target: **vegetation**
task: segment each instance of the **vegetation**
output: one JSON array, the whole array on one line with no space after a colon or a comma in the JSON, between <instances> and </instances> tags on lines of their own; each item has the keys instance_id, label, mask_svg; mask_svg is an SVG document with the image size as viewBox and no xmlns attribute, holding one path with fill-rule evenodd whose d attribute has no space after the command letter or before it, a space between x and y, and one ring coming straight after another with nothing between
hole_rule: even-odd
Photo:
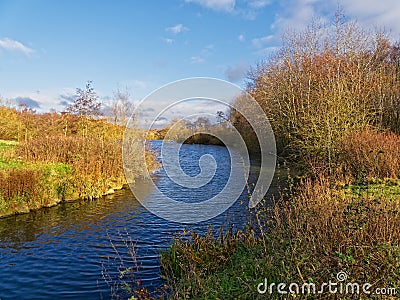
<instances>
[{"instance_id":1,"label":"vegetation","mask_svg":"<svg viewBox=\"0 0 400 300\"><path fill-rule=\"evenodd\" d=\"M66 108L68 112L75 115L88 117L92 116L96 116L100 115L100 110L101 104L98 100L98 96L93 87L92 86L92 81L88 81L86 85L85 89L77 88L77 96L74 102Z\"/></svg>"},{"instance_id":2,"label":"vegetation","mask_svg":"<svg viewBox=\"0 0 400 300\"><path fill-rule=\"evenodd\" d=\"M193 232L189 233L189 240L186 235L177 239L168 251L162 254L162 266L172 290L171 298L176 299L220 299L252 299L277 298L282 296L275 289L273 294L259 294L256 287L266 279L270 283L297 283L300 287L305 283L314 283L318 290L322 283L337 282L336 275L340 272L345 272L349 277L348 282L365 283L372 283L371 292L378 288L400 288L400 251L399 242L400 206L399 181L395 182L398 193L388 198L385 187L388 183L383 186L375 187L353 186L352 188L332 185L330 181L322 177L316 180L307 179L300 184L294 192L281 197L273 206L258 207L253 213L255 222L243 232L228 232L216 238L211 234L200 236ZM327 297L326 293L322 295L307 295L312 298ZM358 188L364 192L358 193ZM377 194L371 192L379 190Z\"/></svg>"},{"instance_id":3,"label":"vegetation","mask_svg":"<svg viewBox=\"0 0 400 300\"><path fill-rule=\"evenodd\" d=\"M337 274L344 271L348 277L347 282L370 283L372 292L379 287L400 290L400 119L400 48L382 33L372 33L360 28L356 22L345 22L342 15L338 13L333 25L314 22L303 32L293 32L284 36L282 48L274 55L254 68L249 75L248 91L264 109L275 132L279 154L296 172L288 169L289 179L271 205L267 201L250 212L252 218L244 232L220 231L216 238L214 233L203 236L190 232L178 237L168 251L162 253L161 262L164 274L172 290L171 299L210 299L313 298L380 297L376 295L323 294L283 295L277 292L276 285L273 294L260 294L256 287L265 280L269 283L283 283L314 284L318 288L323 283L338 282ZM241 115L232 110L229 118L248 141L253 141L252 131ZM292 178L293 173L301 175Z\"/></svg>"},{"instance_id":4,"label":"vegetation","mask_svg":"<svg viewBox=\"0 0 400 300\"><path fill-rule=\"evenodd\" d=\"M125 127L118 124L112 124L106 119L97 117L100 108L96 94L89 81L85 90L77 89L76 101L69 106L69 110L73 113L52 113L38 114L26 107L15 108L4 102L0 107L0 216L30 211L41 207L55 205L61 201L72 200L79 198L88 199L96 198L122 188L126 181L123 170L122 159L122 140ZM132 166L135 176L142 176L145 172L145 164L137 162ZM153 156L148 155L149 167L156 167Z\"/></svg>"},{"instance_id":5,"label":"vegetation","mask_svg":"<svg viewBox=\"0 0 400 300\"><path fill-rule=\"evenodd\" d=\"M222 122L216 124L212 124L208 118L202 117L198 117L195 121L183 120L173 120L166 128L160 129L154 129L149 131L147 135L147 140L155 140L160 139L171 140L187 144L194 144L217 145L224 146L223 142L215 136L222 135L227 128Z\"/></svg>"},{"instance_id":6,"label":"vegetation","mask_svg":"<svg viewBox=\"0 0 400 300\"><path fill-rule=\"evenodd\" d=\"M339 12L333 24L323 24L315 20L304 32L291 32L282 37L282 48L267 60L258 64L249 74L248 91L262 107L269 118L275 134L280 155L299 161L307 166L323 162L329 168L334 167L339 154L339 150L342 137L356 130L362 130L370 126L383 130L387 129L395 133L400 134L400 76L400 49L398 44L391 42L388 36L381 32L374 33L364 30L355 22L345 22L343 17ZM232 120L238 124L238 130L242 127L246 128L246 124L233 113ZM248 130L243 130L243 134L247 135Z\"/></svg>"},{"instance_id":7,"label":"vegetation","mask_svg":"<svg viewBox=\"0 0 400 300\"><path fill-rule=\"evenodd\" d=\"M355 22L346 22L339 11L332 25L314 21L304 32L292 32L284 35L281 49L250 72L247 90L264 110L275 132L279 155L295 172L288 168L288 179L278 194L250 211L250 221L244 231L212 230L203 236L191 231L178 236L170 248L161 254L161 266L170 290L169 296L174 299L191 298L233 299L240 298L284 298L276 291L264 295L256 289L262 282L315 286L318 291L323 283L337 282L337 274L345 272L349 282L371 284L371 291L381 288L400 290L400 46L383 33L364 30ZM77 89L76 101L70 105L66 114L37 114L26 107L15 108L0 105L0 215L27 211L73 198L95 198L124 185L124 179L120 152L123 128L127 121L128 94L116 93L111 122L98 118L100 105L92 83L88 82L84 90ZM147 139L163 138L192 143L221 143L211 135L205 135L213 125L207 120L200 118L193 122L174 122L168 129L148 132ZM117 290L122 288L133 298L152 298L152 294L141 285L132 240L125 243L135 267L126 267L117 248L113 246L121 262L118 275L122 282L107 281ZM231 111L228 117L217 114L221 119L228 120L243 134L250 152L259 149L251 125L236 111ZM345 295L314 294L296 295L290 297L308 298L349 297ZM145 173L143 163L136 158L131 166L138 176Z\"/></svg>"}]
</instances>

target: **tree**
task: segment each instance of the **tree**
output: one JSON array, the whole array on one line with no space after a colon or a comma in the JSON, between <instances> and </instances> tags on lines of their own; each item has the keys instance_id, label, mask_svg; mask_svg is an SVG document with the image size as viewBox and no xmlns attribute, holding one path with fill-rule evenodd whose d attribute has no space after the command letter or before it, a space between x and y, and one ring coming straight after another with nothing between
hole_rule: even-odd
<instances>
[{"instance_id":1,"label":"tree","mask_svg":"<svg viewBox=\"0 0 400 300\"><path fill-rule=\"evenodd\" d=\"M78 115L82 117L92 117L100 115L100 111L101 103L99 102L99 98L97 94L92 86L93 81L87 81L85 89L76 88L76 98L73 104L69 105L66 110L72 114Z\"/></svg>"},{"instance_id":2,"label":"tree","mask_svg":"<svg viewBox=\"0 0 400 300\"><path fill-rule=\"evenodd\" d=\"M194 121L194 126L198 129L207 129L211 124L210 120L208 118L204 117L198 117L196 121Z\"/></svg>"},{"instance_id":3,"label":"tree","mask_svg":"<svg viewBox=\"0 0 400 300\"><path fill-rule=\"evenodd\" d=\"M114 124L118 124L124 126L127 124L129 119L133 113L134 109L134 105L133 104L130 100L130 94L128 90L122 91L119 88L115 93L114 91L112 106L112 121Z\"/></svg>"},{"instance_id":4,"label":"tree","mask_svg":"<svg viewBox=\"0 0 400 300\"><path fill-rule=\"evenodd\" d=\"M229 122L229 118L227 114L225 112L221 111L217 111L216 115L218 124L221 125L226 125L227 122Z\"/></svg>"},{"instance_id":5,"label":"tree","mask_svg":"<svg viewBox=\"0 0 400 300\"><path fill-rule=\"evenodd\" d=\"M291 157L296 161L303 161L310 165L313 161L324 162L329 170L340 153L340 144L343 136L355 130L361 130L369 126L398 130L400 122L399 113L400 86L398 60L398 46L392 43L384 33L379 32L375 33L364 30L355 22L344 22L339 11L333 26L315 21L303 32L288 32L283 38L283 46L276 54L256 67L250 74L248 91L262 107L267 115L274 130L279 154ZM238 127L246 134L245 126L238 117Z\"/></svg>"}]
</instances>

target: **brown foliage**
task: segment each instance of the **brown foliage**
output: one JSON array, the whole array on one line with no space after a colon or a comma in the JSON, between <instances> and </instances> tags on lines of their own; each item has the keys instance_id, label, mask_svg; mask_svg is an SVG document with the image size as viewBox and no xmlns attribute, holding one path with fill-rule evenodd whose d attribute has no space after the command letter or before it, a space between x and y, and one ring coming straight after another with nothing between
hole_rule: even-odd
<instances>
[{"instance_id":1,"label":"brown foliage","mask_svg":"<svg viewBox=\"0 0 400 300\"><path fill-rule=\"evenodd\" d=\"M35 162L51 162L64 163L70 165L74 171L75 184L78 188L86 182L99 190L96 194L96 196L105 192L111 187L113 181L122 183L124 177L122 164L121 143L117 141L100 140L93 137L87 137L55 135L51 136L39 137L27 141L20 146L20 154L24 159ZM80 196L86 197L84 191L86 187L79 192Z\"/></svg>"},{"instance_id":2,"label":"brown foliage","mask_svg":"<svg viewBox=\"0 0 400 300\"><path fill-rule=\"evenodd\" d=\"M398 258L400 254L399 246L400 234L398 227L400 223L400 202L396 199L392 200L386 199L384 195L376 196L367 193L363 195L347 194L339 187L332 185L332 181L324 177L320 177L314 180L308 179L301 183L297 190L297 195L289 201L279 201L275 206L273 216L274 225L268 224L271 232L266 241L276 249L272 254L266 253L271 259L271 265L278 264L284 259L288 274L282 274L288 278L292 277L299 281L309 278L313 278L314 282L324 282L340 271L344 271L351 276L352 282L369 282L379 286L383 284L399 284L400 278L398 272L399 265Z\"/></svg>"},{"instance_id":3,"label":"brown foliage","mask_svg":"<svg viewBox=\"0 0 400 300\"><path fill-rule=\"evenodd\" d=\"M316 157L326 162L330 169L338 156L341 137L355 130L361 130L370 125L399 132L400 128L400 107L399 46L390 42L383 33L370 34L353 22L339 24L334 28L315 23L303 32L289 34L283 38L283 46L277 54L259 65L251 72L248 90L265 111L274 130L280 153L300 161L305 157Z\"/></svg>"},{"instance_id":4,"label":"brown foliage","mask_svg":"<svg viewBox=\"0 0 400 300\"><path fill-rule=\"evenodd\" d=\"M17 140L22 125L18 117L18 113L16 109L12 109L5 106L0 105L0 139L9 140Z\"/></svg>"},{"instance_id":5,"label":"brown foliage","mask_svg":"<svg viewBox=\"0 0 400 300\"><path fill-rule=\"evenodd\" d=\"M43 172L39 170L23 169L11 169L7 170L0 170L0 187L1 197L7 202L13 201L15 200L28 202L38 200L40 197L40 186L41 180L43 176Z\"/></svg>"},{"instance_id":6,"label":"brown foliage","mask_svg":"<svg viewBox=\"0 0 400 300\"><path fill-rule=\"evenodd\" d=\"M357 131L350 133L344 137L341 146L341 150L339 164L345 174L354 178L362 176L369 178L400 178L400 136L390 132L378 132L371 129L367 129L362 131Z\"/></svg>"}]
</instances>

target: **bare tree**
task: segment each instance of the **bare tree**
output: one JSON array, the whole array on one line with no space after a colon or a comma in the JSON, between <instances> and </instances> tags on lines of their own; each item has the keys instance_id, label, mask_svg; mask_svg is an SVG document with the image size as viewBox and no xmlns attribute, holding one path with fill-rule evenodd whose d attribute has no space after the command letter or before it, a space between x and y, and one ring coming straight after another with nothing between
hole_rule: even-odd
<instances>
[{"instance_id":1,"label":"bare tree","mask_svg":"<svg viewBox=\"0 0 400 300\"><path fill-rule=\"evenodd\" d=\"M67 112L84 117L92 117L100 115L100 111L101 103L99 102L99 98L97 94L92 86L93 82L88 80L84 89L77 88L76 91L77 97L73 103L66 108Z\"/></svg>"},{"instance_id":2,"label":"bare tree","mask_svg":"<svg viewBox=\"0 0 400 300\"><path fill-rule=\"evenodd\" d=\"M126 87L125 91L120 91L122 90L118 89L114 92L112 106L112 122L119 125L126 126L130 117L131 117L134 111L134 106L131 100L131 96L127 88Z\"/></svg>"},{"instance_id":3,"label":"bare tree","mask_svg":"<svg viewBox=\"0 0 400 300\"><path fill-rule=\"evenodd\" d=\"M278 149L296 159L303 159L308 163L317 157L326 161L329 168L339 154L339 148L342 137L350 132L372 126L387 128L397 132L400 124L399 112L400 86L398 60L399 47L390 41L384 33L367 31L360 27L357 22L345 21L340 9L332 25L314 21L303 32L289 31L283 38L283 45L276 55L260 64L250 72L248 91L264 109L273 127L277 139ZM246 127L239 121L239 128Z\"/></svg>"}]
</instances>

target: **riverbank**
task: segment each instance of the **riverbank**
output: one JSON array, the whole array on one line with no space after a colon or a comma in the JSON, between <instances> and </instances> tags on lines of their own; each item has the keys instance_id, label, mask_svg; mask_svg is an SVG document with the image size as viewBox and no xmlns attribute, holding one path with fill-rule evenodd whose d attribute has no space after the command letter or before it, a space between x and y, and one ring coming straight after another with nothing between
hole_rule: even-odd
<instances>
[{"instance_id":1,"label":"riverbank","mask_svg":"<svg viewBox=\"0 0 400 300\"><path fill-rule=\"evenodd\" d=\"M122 161L122 141L125 127L109 123L106 119L96 119L89 117L53 113L39 114L28 111L21 111L0 105L0 117L8 118L8 122L0 123L0 217L27 212L56 205L63 201L71 201L79 199L92 199L101 197L122 188L126 183ZM137 162L132 168L133 174L138 177L145 173L145 162ZM156 168L155 158L148 152L146 164L151 168ZM131 154L135 154L135 148Z\"/></svg>"},{"instance_id":2,"label":"riverbank","mask_svg":"<svg viewBox=\"0 0 400 300\"><path fill-rule=\"evenodd\" d=\"M268 198L250 212L250 222L245 230L213 232L203 235L190 231L177 238L168 250L162 253L161 266L171 291L171 299L191 298L234 299L279 299L285 296L316 299L329 297L368 296L384 291L388 296L397 296L400 292L400 137L392 132L367 129L343 136L339 150L340 155L330 167L324 161L318 160L313 161L315 168L305 166L295 171L293 163L287 170L288 176L282 184L278 198ZM332 281L336 286L343 281L345 290L347 284L357 284L361 288L366 283L368 287L367 294L360 290L336 292L333 296L326 285Z\"/></svg>"},{"instance_id":3,"label":"riverbank","mask_svg":"<svg viewBox=\"0 0 400 300\"><path fill-rule=\"evenodd\" d=\"M298 185L293 192L282 197L272 207L264 205L251 212L255 217L255 222L242 232L222 232L217 239L214 234L201 236L193 232L188 232L182 237L177 239L168 251L162 254L161 264L172 291L171 299L189 298L236 299L240 298L257 299L268 297L274 299L282 296L275 287L280 283L286 284L286 293L299 296L301 292L294 289L288 290L289 283L295 283L301 288L303 284L315 286L318 291L323 283L336 282L338 274L346 274L349 283L371 283L370 292L384 288L392 293L400 289L400 230L400 180L384 180L362 184L344 185L336 184L324 177L313 180L307 179ZM314 298L320 297L311 290L308 295ZM324 297L329 293L326 286ZM307 298L307 290L303 295ZM271 285L265 286L265 282Z\"/></svg>"},{"instance_id":4,"label":"riverbank","mask_svg":"<svg viewBox=\"0 0 400 300\"><path fill-rule=\"evenodd\" d=\"M360 290L337 292L333 296L326 285L331 282L337 285L343 281L344 287L355 282L360 288L367 283L369 293L377 295L381 290L389 296L397 296L400 291L400 136L393 133L368 129L363 131L357 131L343 137L339 157L331 169L322 161L313 161L320 169L304 167L295 171L293 165L287 169L288 176L282 184L278 198L268 198L254 209L249 211L251 220L246 229L242 231L227 230L203 235L190 231L177 238L168 250L161 255L161 266L171 292L171 299L201 299L205 298L218 299L279 299L285 296L317 299L330 297L371 296ZM278 284L283 284L278 291Z\"/></svg>"},{"instance_id":5,"label":"riverbank","mask_svg":"<svg viewBox=\"0 0 400 300\"><path fill-rule=\"evenodd\" d=\"M26 160L17 155L21 150L18 142L12 141L0 140L0 217L30 212L41 208L54 206L64 201L74 201L80 199L93 199L113 193L115 190L122 189L126 183L123 174L110 178L107 182L103 183L99 181L81 180L82 178L72 164L58 162L38 161L34 162Z\"/></svg>"},{"instance_id":6,"label":"riverbank","mask_svg":"<svg viewBox=\"0 0 400 300\"><path fill-rule=\"evenodd\" d=\"M162 254L161 262L165 277L170 286L172 299L332 299L399 297L400 291L400 107L394 99L399 99L399 48L385 33L367 31L355 22L347 22L339 9L335 20L326 23L312 22L305 30L289 32L282 36L283 46L249 71L246 90L264 110L274 132L278 156L296 168L301 176L294 177L292 170L286 187L270 206L270 199L249 212L254 218L245 231L203 235L190 232L178 237L168 251ZM257 140L254 132L239 111L231 111L229 118L246 141ZM255 144L246 142L250 153Z\"/></svg>"}]
</instances>

